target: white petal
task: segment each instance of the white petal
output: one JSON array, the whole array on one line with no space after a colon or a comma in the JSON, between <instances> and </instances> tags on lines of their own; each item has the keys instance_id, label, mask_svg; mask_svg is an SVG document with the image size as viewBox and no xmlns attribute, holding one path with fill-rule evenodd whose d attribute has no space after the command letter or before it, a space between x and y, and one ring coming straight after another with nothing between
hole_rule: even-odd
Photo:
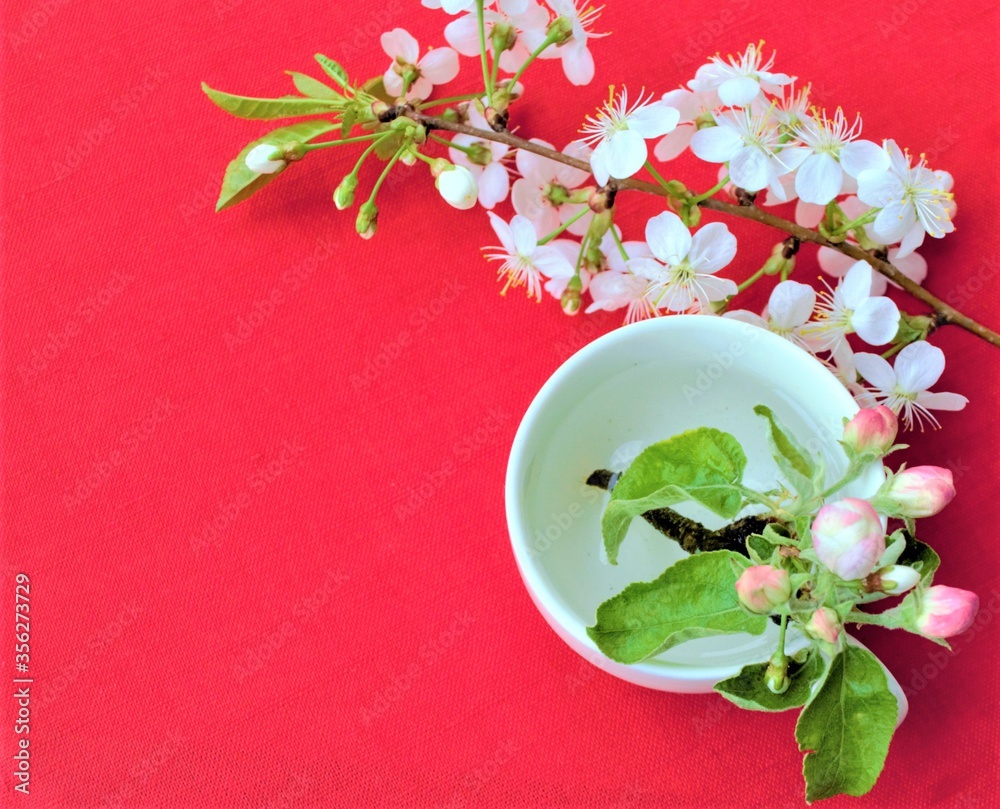
<instances>
[{"instance_id":1,"label":"white petal","mask_svg":"<svg viewBox=\"0 0 1000 809\"><path fill-rule=\"evenodd\" d=\"M567 232L574 235L583 236L587 231L594 215L587 204L572 204L568 203L560 206L557 212L561 225L569 221L582 210L586 209L587 212L581 217L568 226Z\"/></svg>"},{"instance_id":2,"label":"white petal","mask_svg":"<svg viewBox=\"0 0 1000 809\"><path fill-rule=\"evenodd\" d=\"M904 255L902 254L903 246L898 249L891 249L888 254L888 260L896 266L902 273L915 282L919 284L923 282L927 276L928 268L927 261L919 254L914 252Z\"/></svg>"},{"instance_id":3,"label":"white petal","mask_svg":"<svg viewBox=\"0 0 1000 809\"><path fill-rule=\"evenodd\" d=\"M642 257L630 258L627 264L627 268L636 275L649 280L658 280L664 275L665 269L663 265L654 258Z\"/></svg>"},{"instance_id":4,"label":"white petal","mask_svg":"<svg viewBox=\"0 0 1000 809\"><path fill-rule=\"evenodd\" d=\"M875 143L865 140L858 140L846 144L840 152L840 163L846 173L852 177L857 178L864 171L885 171L889 166L888 154Z\"/></svg>"},{"instance_id":5,"label":"white petal","mask_svg":"<svg viewBox=\"0 0 1000 809\"><path fill-rule=\"evenodd\" d=\"M508 172L501 163L490 163L478 178L479 191L478 198L481 205L486 209L490 209L507 197L510 185Z\"/></svg>"},{"instance_id":6,"label":"white petal","mask_svg":"<svg viewBox=\"0 0 1000 809\"><path fill-rule=\"evenodd\" d=\"M723 317L752 325L764 329L768 329L768 323L760 316L748 310L732 310L724 313Z\"/></svg>"},{"instance_id":7,"label":"white petal","mask_svg":"<svg viewBox=\"0 0 1000 809\"><path fill-rule=\"evenodd\" d=\"M803 201L819 205L825 205L838 196L841 190L843 178L843 171L841 167L833 157L825 153L817 153L806 159L798 169L796 177L795 187L798 195Z\"/></svg>"},{"instance_id":8,"label":"white petal","mask_svg":"<svg viewBox=\"0 0 1000 809\"><path fill-rule=\"evenodd\" d=\"M661 99L662 103L677 110L680 116L680 121L685 122L693 121L698 115L700 111L700 106L698 102L698 96L689 90L681 88L664 93Z\"/></svg>"},{"instance_id":9,"label":"white petal","mask_svg":"<svg viewBox=\"0 0 1000 809\"><path fill-rule=\"evenodd\" d=\"M820 267L823 271L832 276L839 278L844 276L858 261L832 248L824 247L820 247L817 256Z\"/></svg>"},{"instance_id":10,"label":"white petal","mask_svg":"<svg viewBox=\"0 0 1000 809\"><path fill-rule=\"evenodd\" d=\"M416 39L407 31L401 28L396 28L382 34L380 40L383 49L387 55L394 59L398 57L409 64L416 64L419 57L419 46Z\"/></svg>"},{"instance_id":11,"label":"white petal","mask_svg":"<svg viewBox=\"0 0 1000 809\"><path fill-rule=\"evenodd\" d=\"M695 281L693 285L694 291L703 308L710 302L719 301L737 294L738 286L734 280L699 273L695 277Z\"/></svg>"},{"instance_id":12,"label":"white petal","mask_svg":"<svg viewBox=\"0 0 1000 809\"><path fill-rule=\"evenodd\" d=\"M914 225L917 220L912 204L902 202L899 198L885 205L877 216L873 224L873 230L877 238L885 244L893 244L900 241Z\"/></svg>"},{"instance_id":13,"label":"white petal","mask_svg":"<svg viewBox=\"0 0 1000 809\"><path fill-rule=\"evenodd\" d=\"M893 391L896 385L896 375L892 367L887 360L876 354L860 352L854 355L854 363L857 371L865 380L878 389L887 393Z\"/></svg>"},{"instance_id":14,"label":"white petal","mask_svg":"<svg viewBox=\"0 0 1000 809\"><path fill-rule=\"evenodd\" d=\"M902 195L903 188L897 176L887 171L863 171L857 176L858 186L858 199L870 206L883 207L893 199L899 200Z\"/></svg>"},{"instance_id":15,"label":"white petal","mask_svg":"<svg viewBox=\"0 0 1000 809\"><path fill-rule=\"evenodd\" d=\"M426 77L421 74L414 82L406 95L406 100L422 100L427 98L433 93L433 83Z\"/></svg>"},{"instance_id":16,"label":"white petal","mask_svg":"<svg viewBox=\"0 0 1000 809\"><path fill-rule=\"evenodd\" d=\"M697 130L693 124L682 124L658 141L654 148L654 154L657 159L665 162L673 159L681 155L691 142L693 136Z\"/></svg>"},{"instance_id":17,"label":"white petal","mask_svg":"<svg viewBox=\"0 0 1000 809\"><path fill-rule=\"evenodd\" d=\"M761 190L769 185L772 173L767 155L758 148L748 146L738 150L730 161L729 169L730 177L737 186L752 192Z\"/></svg>"},{"instance_id":18,"label":"white petal","mask_svg":"<svg viewBox=\"0 0 1000 809\"><path fill-rule=\"evenodd\" d=\"M597 274L591 279L590 288L590 293L594 301L587 311L599 309L612 310L620 308L641 297L646 287L645 280L637 276L611 270Z\"/></svg>"},{"instance_id":19,"label":"white petal","mask_svg":"<svg viewBox=\"0 0 1000 809\"><path fill-rule=\"evenodd\" d=\"M513 255L517 252L514 238L510 225L500 217L492 212L488 212L488 216L492 227L497 235L505 252L509 255Z\"/></svg>"},{"instance_id":20,"label":"white petal","mask_svg":"<svg viewBox=\"0 0 1000 809\"><path fill-rule=\"evenodd\" d=\"M796 204L795 218L796 223L804 227L815 229L822 220L825 214L825 206L811 204L800 201Z\"/></svg>"},{"instance_id":21,"label":"white petal","mask_svg":"<svg viewBox=\"0 0 1000 809\"><path fill-rule=\"evenodd\" d=\"M534 266L547 276L565 277L573 274L574 268L559 249L550 245L546 245L536 248L532 256L532 262Z\"/></svg>"},{"instance_id":22,"label":"white petal","mask_svg":"<svg viewBox=\"0 0 1000 809\"><path fill-rule=\"evenodd\" d=\"M456 51L448 47L442 47L431 50L420 59L418 63L422 76L426 78L433 84L437 85L444 84L454 79L459 71L459 60Z\"/></svg>"},{"instance_id":23,"label":"white petal","mask_svg":"<svg viewBox=\"0 0 1000 809\"><path fill-rule=\"evenodd\" d=\"M523 149L518 149L515 154L515 163L520 174L526 179L536 181L540 184L548 183L553 179L557 165L554 161ZM534 137L531 142L550 149L554 149L554 145Z\"/></svg>"},{"instance_id":24,"label":"white petal","mask_svg":"<svg viewBox=\"0 0 1000 809\"><path fill-rule=\"evenodd\" d=\"M959 411L963 409L969 401L966 397L956 393L946 392L925 392L918 393L916 403L930 409L950 411Z\"/></svg>"},{"instance_id":25,"label":"white petal","mask_svg":"<svg viewBox=\"0 0 1000 809\"><path fill-rule=\"evenodd\" d=\"M517 253L524 256L529 256L536 250L537 242L537 235L531 221L526 217L519 215L515 215L510 222L510 226L515 248Z\"/></svg>"},{"instance_id":26,"label":"white petal","mask_svg":"<svg viewBox=\"0 0 1000 809\"><path fill-rule=\"evenodd\" d=\"M691 150L698 158L707 162L722 163L729 161L742 147L742 140L736 131L728 126L716 126L698 130L693 136L691 142Z\"/></svg>"},{"instance_id":27,"label":"white petal","mask_svg":"<svg viewBox=\"0 0 1000 809\"><path fill-rule=\"evenodd\" d=\"M441 0L441 7L447 14L457 14L467 10L472 4L472 0Z\"/></svg>"},{"instance_id":28,"label":"white petal","mask_svg":"<svg viewBox=\"0 0 1000 809\"><path fill-rule=\"evenodd\" d=\"M858 260L847 272L838 288L841 296L847 308L852 310L857 309L859 305L869 297L871 293L872 277L873 271L871 267L866 261Z\"/></svg>"},{"instance_id":29,"label":"white petal","mask_svg":"<svg viewBox=\"0 0 1000 809\"><path fill-rule=\"evenodd\" d=\"M724 223L716 222L704 226L693 235L687 255L689 262L694 269L701 273L713 273L728 265L736 255L737 249L737 240Z\"/></svg>"},{"instance_id":30,"label":"white petal","mask_svg":"<svg viewBox=\"0 0 1000 809\"><path fill-rule=\"evenodd\" d=\"M560 163L556 163L554 180L568 189L575 188L583 184L590 176L589 172ZM562 150L565 155L588 162L592 151L589 146L581 141L572 141Z\"/></svg>"},{"instance_id":31,"label":"white petal","mask_svg":"<svg viewBox=\"0 0 1000 809\"><path fill-rule=\"evenodd\" d=\"M383 74L383 81L387 94L393 97L397 97L402 93L403 85L402 77L390 68Z\"/></svg>"},{"instance_id":32,"label":"white petal","mask_svg":"<svg viewBox=\"0 0 1000 809\"><path fill-rule=\"evenodd\" d=\"M662 103L652 103L637 110L627 117L628 128L636 132L646 139L660 137L674 130L679 121L680 115L677 110Z\"/></svg>"},{"instance_id":33,"label":"white petal","mask_svg":"<svg viewBox=\"0 0 1000 809\"><path fill-rule=\"evenodd\" d=\"M668 211L659 214L648 220L645 229L646 242L652 252L658 259L671 265L676 265L687 256L691 249L693 240L690 231L676 214Z\"/></svg>"},{"instance_id":34,"label":"white petal","mask_svg":"<svg viewBox=\"0 0 1000 809\"><path fill-rule=\"evenodd\" d=\"M576 86L588 85L595 75L595 65L592 55L584 43L568 44L559 49L562 53L562 65L565 74L570 83Z\"/></svg>"},{"instance_id":35,"label":"white petal","mask_svg":"<svg viewBox=\"0 0 1000 809\"><path fill-rule=\"evenodd\" d=\"M727 106L745 106L760 94L760 85L757 80L747 77L733 77L722 82L718 87L718 94L721 101Z\"/></svg>"},{"instance_id":36,"label":"white petal","mask_svg":"<svg viewBox=\"0 0 1000 809\"><path fill-rule=\"evenodd\" d=\"M873 297L865 300L854 310L851 319L851 324L854 330L862 340L871 345L879 346L890 342L898 331L900 315L897 305L890 299L886 297Z\"/></svg>"},{"instance_id":37,"label":"white petal","mask_svg":"<svg viewBox=\"0 0 1000 809\"><path fill-rule=\"evenodd\" d=\"M610 177L606 163L606 159L608 148L606 141L601 141L597 146L591 156L590 160L591 170L597 183L602 186L606 184Z\"/></svg>"},{"instance_id":38,"label":"white petal","mask_svg":"<svg viewBox=\"0 0 1000 809\"><path fill-rule=\"evenodd\" d=\"M815 290L809 285L790 280L778 284L773 290L768 302L767 312L770 320L781 329L789 330L804 324L809 318L815 306L816 296Z\"/></svg>"},{"instance_id":39,"label":"white petal","mask_svg":"<svg viewBox=\"0 0 1000 809\"><path fill-rule=\"evenodd\" d=\"M645 242L635 241L626 241L622 244L629 259L644 257L651 258L653 254ZM622 259L620 251L616 248L607 252L607 259L609 267L620 272L626 271L626 261Z\"/></svg>"},{"instance_id":40,"label":"white petal","mask_svg":"<svg viewBox=\"0 0 1000 809\"><path fill-rule=\"evenodd\" d=\"M945 357L942 350L925 341L919 341L908 345L900 351L895 362L895 371L900 389L907 393L917 393L927 390L938 381L945 368Z\"/></svg>"},{"instance_id":41,"label":"white petal","mask_svg":"<svg viewBox=\"0 0 1000 809\"><path fill-rule=\"evenodd\" d=\"M475 14L468 14L457 18L448 23L444 30L444 36L449 45L462 55L469 57L479 56L478 22Z\"/></svg>"},{"instance_id":42,"label":"white petal","mask_svg":"<svg viewBox=\"0 0 1000 809\"><path fill-rule=\"evenodd\" d=\"M906 258L913 254L913 251L919 248L925 240L926 232L919 222L912 226L908 232L903 237L897 251L897 257L901 257Z\"/></svg>"},{"instance_id":43,"label":"white petal","mask_svg":"<svg viewBox=\"0 0 1000 809\"><path fill-rule=\"evenodd\" d=\"M606 163L609 175L617 179L622 179L630 177L640 170L644 164L648 155L645 140L637 133L630 130L623 130L614 133L601 143L607 146Z\"/></svg>"}]
</instances>

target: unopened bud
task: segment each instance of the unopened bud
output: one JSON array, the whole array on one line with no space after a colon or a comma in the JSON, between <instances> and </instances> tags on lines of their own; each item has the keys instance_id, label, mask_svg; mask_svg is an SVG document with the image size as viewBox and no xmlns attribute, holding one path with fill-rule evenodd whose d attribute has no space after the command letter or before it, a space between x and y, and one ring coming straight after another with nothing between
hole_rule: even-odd
<instances>
[{"instance_id":1,"label":"unopened bud","mask_svg":"<svg viewBox=\"0 0 1000 809\"><path fill-rule=\"evenodd\" d=\"M863 408L845 424L842 443L849 453L874 458L884 457L894 444L898 430L898 420L895 412L882 404L873 408Z\"/></svg>"},{"instance_id":2,"label":"unopened bud","mask_svg":"<svg viewBox=\"0 0 1000 809\"><path fill-rule=\"evenodd\" d=\"M887 480L873 499L873 503L878 510L889 516L898 517L921 518L932 516L941 511L956 495L952 472L945 468L930 466L919 466L902 470Z\"/></svg>"},{"instance_id":3,"label":"unopened bud","mask_svg":"<svg viewBox=\"0 0 1000 809\"><path fill-rule=\"evenodd\" d=\"M915 628L924 635L936 638L946 638L964 632L972 625L979 607L979 598L975 593L957 588L941 585L934 585L924 592L919 612L915 620Z\"/></svg>"},{"instance_id":4,"label":"unopened bud","mask_svg":"<svg viewBox=\"0 0 1000 809\"><path fill-rule=\"evenodd\" d=\"M461 210L466 210L474 206L477 200L479 191L477 180L467 167L449 164L449 169L441 172L436 178L435 184L442 197L452 206Z\"/></svg>"},{"instance_id":5,"label":"unopened bud","mask_svg":"<svg viewBox=\"0 0 1000 809\"><path fill-rule=\"evenodd\" d=\"M333 197L334 203L338 210L343 210L353 205L358 180L356 175L352 173L344 177L335 190Z\"/></svg>"},{"instance_id":6,"label":"unopened bud","mask_svg":"<svg viewBox=\"0 0 1000 809\"><path fill-rule=\"evenodd\" d=\"M828 607L822 607L813 613L804 626L805 632L812 637L832 644L835 643L841 632L842 625L836 612Z\"/></svg>"},{"instance_id":7,"label":"unopened bud","mask_svg":"<svg viewBox=\"0 0 1000 809\"><path fill-rule=\"evenodd\" d=\"M561 297L560 302L563 312L568 315L574 315L578 313L581 307L581 303L582 283L579 275L574 275L569 281Z\"/></svg>"},{"instance_id":8,"label":"unopened bud","mask_svg":"<svg viewBox=\"0 0 1000 809\"><path fill-rule=\"evenodd\" d=\"M701 209L699 205L689 200L684 200L680 207L679 216L686 227L691 228L697 226L701 218Z\"/></svg>"},{"instance_id":9,"label":"unopened bud","mask_svg":"<svg viewBox=\"0 0 1000 809\"><path fill-rule=\"evenodd\" d=\"M875 509L866 501L855 498L846 498L821 507L814 520L811 530L814 551L822 564L842 579L849 581L864 579L872 572L885 550L884 530Z\"/></svg>"},{"instance_id":10,"label":"unopened bud","mask_svg":"<svg viewBox=\"0 0 1000 809\"><path fill-rule=\"evenodd\" d=\"M741 574L735 585L739 601L750 611L759 614L768 614L776 607L786 603L792 594L789 574L786 570L768 565L758 565L746 568Z\"/></svg>"},{"instance_id":11,"label":"unopened bud","mask_svg":"<svg viewBox=\"0 0 1000 809\"><path fill-rule=\"evenodd\" d=\"M356 229L358 233L362 238L369 239L375 235L378 210L374 203L369 200L364 203L361 207L356 221Z\"/></svg>"},{"instance_id":12,"label":"unopened bud","mask_svg":"<svg viewBox=\"0 0 1000 809\"><path fill-rule=\"evenodd\" d=\"M767 687L772 693L779 694L784 693L790 685L790 679L788 675L788 658L784 654L776 653L770 660L765 673L765 683Z\"/></svg>"},{"instance_id":13,"label":"unopened bud","mask_svg":"<svg viewBox=\"0 0 1000 809\"><path fill-rule=\"evenodd\" d=\"M920 581L920 573L913 568L903 565L889 565L871 574L864 580L863 585L865 592L870 593L884 592L893 595L898 595L913 588Z\"/></svg>"},{"instance_id":14,"label":"unopened bud","mask_svg":"<svg viewBox=\"0 0 1000 809\"><path fill-rule=\"evenodd\" d=\"M613 222L613 209L609 209L594 215L588 227L588 236L594 242L599 244L601 240L611 227Z\"/></svg>"},{"instance_id":15,"label":"unopened bud","mask_svg":"<svg viewBox=\"0 0 1000 809\"><path fill-rule=\"evenodd\" d=\"M251 171L261 174L273 174L285 167L286 163L282 156L282 149L272 144L265 143L255 147L245 156L245 164Z\"/></svg>"}]
</instances>

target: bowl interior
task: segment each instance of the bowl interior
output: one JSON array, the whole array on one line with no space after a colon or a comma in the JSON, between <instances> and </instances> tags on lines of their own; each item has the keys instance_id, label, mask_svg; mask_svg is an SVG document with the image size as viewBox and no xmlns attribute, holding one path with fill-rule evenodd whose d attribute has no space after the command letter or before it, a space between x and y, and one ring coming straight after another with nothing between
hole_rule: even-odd
<instances>
[{"instance_id":1,"label":"bowl interior","mask_svg":"<svg viewBox=\"0 0 1000 809\"><path fill-rule=\"evenodd\" d=\"M842 420L857 411L856 403L834 376L809 354L774 334L733 320L701 316L674 316L635 324L606 335L569 359L542 389L528 411L517 434L508 471L508 517L515 554L528 587L550 619L584 645L594 648L584 629L593 622L597 606L632 582L652 580L685 553L643 521L635 519L621 548L617 566L607 563L600 532L600 516L609 495L584 483L594 469L624 470L643 447L695 427L711 426L735 435L749 458L743 482L757 489L773 488L779 475L768 446L765 421L753 413L754 405L767 404L800 441L824 456L829 482L837 480L847 466L837 440L842 435ZM765 660L773 650L777 631L771 626L765 636L731 635L689 641L639 665L648 672L672 676L728 677L746 663ZM881 467L876 464L838 496L864 496L873 492L882 478ZM686 504L676 510L715 529L725 522L703 508Z\"/></svg>"}]
</instances>

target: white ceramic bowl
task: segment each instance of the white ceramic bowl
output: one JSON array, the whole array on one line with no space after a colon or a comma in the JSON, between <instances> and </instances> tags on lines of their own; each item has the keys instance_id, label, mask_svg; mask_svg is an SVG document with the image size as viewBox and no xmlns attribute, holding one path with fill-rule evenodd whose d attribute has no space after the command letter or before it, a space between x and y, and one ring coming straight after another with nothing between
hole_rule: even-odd
<instances>
[{"instance_id":1,"label":"white ceramic bowl","mask_svg":"<svg viewBox=\"0 0 1000 809\"><path fill-rule=\"evenodd\" d=\"M599 519L608 495L584 483L595 469L623 470L643 447L691 428L711 426L733 434L741 442L749 460L743 481L753 487L772 488L777 474L767 443L764 421L751 412L755 404L766 404L801 441L825 456L829 481L837 480L847 464L837 441L842 435L843 421L859 408L837 379L808 353L766 330L721 317L673 316L643 321L617 330L593 342L566 361L541 388L521 422L512 447L506 478L506 509L513 550L524 581L535 604L551 626L574 650L602 669L625 680L660 690L687 693L709 692L717 681L736 674L744 664L765 661L775 649L776 627L770 626L763 636L731 635L692 640L640 664L625 667L602 656L586 633L598 605L634 581L654 579L685 553L641 520L633 521L615 567L605 561ZM884 478L880 464L876 464L838 496L869 496ZM693 505L676 509L714 529L722 525L718 517ZM789 649L801 648L804 638L791 636Z\"/></svg>"}]
</instances>

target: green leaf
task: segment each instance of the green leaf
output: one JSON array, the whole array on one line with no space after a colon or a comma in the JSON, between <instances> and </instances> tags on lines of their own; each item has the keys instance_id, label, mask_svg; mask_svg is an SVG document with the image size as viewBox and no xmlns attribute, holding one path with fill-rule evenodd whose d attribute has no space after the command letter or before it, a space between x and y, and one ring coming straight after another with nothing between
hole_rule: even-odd
<instances>
[{"instance_id":1,"label":"green leaf","mask_svg":"<svg viewBox=\"0 0 1000 809\"><path fill-rule=\"evenodd\" d=\"M216 207L217 212L241 202L268 184L287 168L287 166L272 174L259 174L250 170L246 165L245 157L255 147L264 143L280 145L292 140L307 142L336 128L334 122L323 120L313 120L279 128L248 144L228 166L226 170L220 194Z\"/></svg>"},{"instance_id":2,"label":"green leaf","mask_svg":"<svg viewBox=\"0 0 1000 809\"><path fill-rule=\"evenodd\" d=\"M732 551L712 551L684 558L670 567L656 581L630 584L621 593L598 606L595 625L588 628L588 634L602 652L611 659L628 664L639 662L687 640L719 634L744 632L756 635L763 633L767 624L767 617L749 613L739 603L735 588L738 572L748 567L748 560Z\"/></svg>"},{"instance_id":3,"label":"green leaf","mask_svg":"<svg viewBox=\"0 0 1000 809\"><path fill-rule=\"evenodd\" d=\"M816 465L811 456L790 433L786 431L769 408L763 405L756 405L753 412L769 422L769 440L774 458L781 471L802 496L809 497L813 494Z\"/></svg>"},{"instance_id":4,"label":"green leaf","mask_svg":"<svg viewBox=\"0 0 1000 809\"><path fill-rule=\"evenodd\" d=\"M801 713L796 728L796 737L800 750L805 752L804 773L807 783L806 800L810 802L840 794L861 796L872 788L882 770L896 723L898 705L888 686L884 671L872 652L850 645L834 658L822 687Z\"/></svg>"},{"instance_id":5,"label":"green leaf","mask_svg":"<svg viewBox=\"0 0 1000 809\"><path fill-rule=\"evenodd\" d=\"M274 119L335 112L343 103L324 99L306 98L295 96L287 96L277 99L266 99L237 96L214 90L203 82L202 89L217 106L239 118L260 120L261 119Z\"/></svg>"},{"instance_id":6,"label":"green leaf","mask_svg":"<svg viewBox=\"0 0 1000 809\"><path fill-rule=\"evenodd\" d=\"M725 519L733 519L742 507L743 499L740 484L746 464L746 457L738 441L731 435L712 428L691 430L647 447L632 463L617 482L602 518L602 531L609 560L615 564L619 547L632 519L646 511L692 500L705 506Z\"/></svg>"},{"instance_id":7,"label":"green leaf","mask_svg":"<svg viewBox=\"0 0 1000 809\"><path fill-rule=\"evenodd\" d=\"M717 683L714 688L727 699L744 709L767 711L782 711L803 706L808 702L812 692L812 687L824 674L825 664L821 655L813 651L802 665L792 660L789 665L790 686L783 694L775 694L765 685L765 674L769 663L763 663L747 665L735 676Z\"/></svg>"},{"instance_id":8,"label":"green leaf","mask_svg":"<svg viewBox=\"0 0 1000 809\"><path fill-rule=\"evenodd\" d=\"M906 546L900 555L896 563L902 565L907 565L916 569L920 574L922 584L926 586L930 585L934 574L940 565L940 559L937 553L928 545L916 539L911 533L904 534Z\"/></svg>"},{"instance_id":9,"label":"green leaf","mask_svg":"<svg viewBox=\"0 0 1000 809\"><path fill-rule=\"evenodd\" d=\"M347 72L340 64L322 54L316 54L315 59L327 74L343 88L346 90L350 89Z\"/></svg>"},{"instance_id":10,"label":"green leaf","mask_svg":"<svg viewBox=\"0 0 1000 809\"><path fill-rule=\"evenodd\" d=\"M341 139L347 138L354 124L356 116L356 108L353 106L348 106L345 110L340 128Z\"/></svg>"},{"instance_id":11,"label":"green leaf","mask_svg":"<svg viewBox=\"0 0 1000 809\"><path fill-rule=\"evenodd\" d=\"M294 85L299 92L308 97L315 99L336 100L343 101L344 97L339 93L320 81L308 75L294 71L286 71L286 73L292 77Z\"/></svg>"},{"instance_id":12,"label":"green leaf","mask_svg":"<svg viewBox=\"0 0 1000 809\"><path fill-rule=\"evenodd\" d=\"M776 546L770 542L766 537L760 534L751 534L746 540L746 546L752 560L757 564L767 564L771 560Z\"/></svg>"}]
</instances>

